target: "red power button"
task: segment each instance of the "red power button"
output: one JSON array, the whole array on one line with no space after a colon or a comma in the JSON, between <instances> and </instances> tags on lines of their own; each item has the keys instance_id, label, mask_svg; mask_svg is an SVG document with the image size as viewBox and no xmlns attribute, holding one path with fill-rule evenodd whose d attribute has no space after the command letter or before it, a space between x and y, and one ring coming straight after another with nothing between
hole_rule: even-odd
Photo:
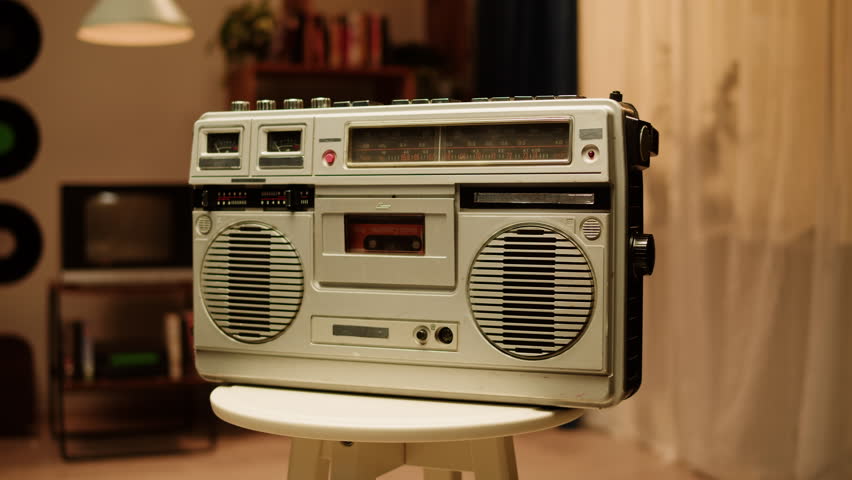
<instances>
[{"instance_id":1,"label":"red power button","mask_svg":"<svg viewBox=\"0 0 852 480\"><path fill-rule=\"evenodd\" d=\"M329 166L333 165L336 159L336 152L333 150L327 150L323 153L322 157L325 163Z\"/></svg>"}]
</instances>

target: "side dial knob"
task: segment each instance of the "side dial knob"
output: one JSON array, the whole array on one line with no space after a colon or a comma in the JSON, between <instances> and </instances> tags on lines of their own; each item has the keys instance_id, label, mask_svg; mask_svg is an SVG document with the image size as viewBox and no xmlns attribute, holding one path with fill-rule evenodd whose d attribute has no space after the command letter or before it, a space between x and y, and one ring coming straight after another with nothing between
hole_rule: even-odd
<instances>
[{"instance_id":1,"label":"side dial knob","mask_svg":"<svg viewBox=\"0 0 852 480\"><path fill-rule=\"evenodd\" d=\"M649 234L635 234L631 235L629 244L631 263L633 273L636 277L640 277L644 275L652 275L655 262L655 245L653 235Z\"/></svg>"}]
</instances>

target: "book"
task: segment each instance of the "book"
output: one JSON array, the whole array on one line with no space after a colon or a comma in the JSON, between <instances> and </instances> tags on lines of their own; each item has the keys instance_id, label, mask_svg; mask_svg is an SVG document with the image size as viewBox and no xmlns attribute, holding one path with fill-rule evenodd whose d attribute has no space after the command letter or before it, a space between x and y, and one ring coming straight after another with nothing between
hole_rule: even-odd
<instances>
[{"instance_id":1,"label":"book","mask_svg":"<svg viewBox=\"0 0 852 480\"><path fill-rule=\"evenodd\" d=\"M346 22L345 67L354 69L361 68L365 65L367 36L366 27L366 16L361 12L350 12L345 16Z\"/></svg>"},{"instance_id":2,"label":"book","mask_svg":"<svg viewBox=\"0 0 852 480\"><path fill-rule=\"evenodd\" d=\"M379 68L383 63L385 27L386 22L382 15L374 12L367 14L368 36L368 53L366 61L367 66L373 68Z\"/></svg>"},{"instance_id":3,"label":"book","mask_svg":"<svg viewBox=\"0 0 852 480\"><path fill-rule=\"evenodd\" d=\"M183 352L183 322L180 314L176 312L169 312L164 315L163 321L165 345L166 358L168 377L172 380L177 380L183 377L183 365L184 361Z\"/></svg>"}]
</instances>

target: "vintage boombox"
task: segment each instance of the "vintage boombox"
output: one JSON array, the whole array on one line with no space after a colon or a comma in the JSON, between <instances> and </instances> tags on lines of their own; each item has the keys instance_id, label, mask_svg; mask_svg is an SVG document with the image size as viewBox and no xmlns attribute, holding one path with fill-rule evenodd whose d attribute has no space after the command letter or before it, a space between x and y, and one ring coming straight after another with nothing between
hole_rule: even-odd
<instances>
[{"instance_id":1,"label":"vintage boombox","mask_svg":"<svg viewBox=\"0 0 852 480\"><path fill-rule=\"evenodd\" d=\"M260 100L252 111L247 102L233 102L232 111L206 113L195 123L190 178L193 190L194 337L198 372L210 381L380 394L558 406L611 407L636 391L641 381L643 276L651 273L654 260L653 238L643 232L643 171L657 150L658 132L615 92L606 100L569 96L478 98L466 103L439 99L398 100L387 106L365 101L331 103L328 98L314 98L306 109L300 99L287 99L279 110L272 100Z\"/></svg>"}]
</instances>

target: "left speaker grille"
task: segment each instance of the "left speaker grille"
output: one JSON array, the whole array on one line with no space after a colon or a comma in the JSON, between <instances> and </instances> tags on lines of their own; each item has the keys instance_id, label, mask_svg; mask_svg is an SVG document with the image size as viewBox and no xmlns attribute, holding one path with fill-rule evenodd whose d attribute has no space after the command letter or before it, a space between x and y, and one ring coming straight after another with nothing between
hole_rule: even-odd
<instances>
[{"instance_id":1,"label":"left speaker grille","mask_svg":"<svg viewBox=\"0 0 852 480\"><path fill-rule=\"evenodd\" d=\"M299 309L304 291L304 278L302 266L296 250L284 235L268 225L259 223L241 223L232 226L221 232L211 244L202 262L201 281L202 298L212 320L227 335L242 342L255 343L266 341L282 333L289 326Z\"/></svg>"}]
</instances>

